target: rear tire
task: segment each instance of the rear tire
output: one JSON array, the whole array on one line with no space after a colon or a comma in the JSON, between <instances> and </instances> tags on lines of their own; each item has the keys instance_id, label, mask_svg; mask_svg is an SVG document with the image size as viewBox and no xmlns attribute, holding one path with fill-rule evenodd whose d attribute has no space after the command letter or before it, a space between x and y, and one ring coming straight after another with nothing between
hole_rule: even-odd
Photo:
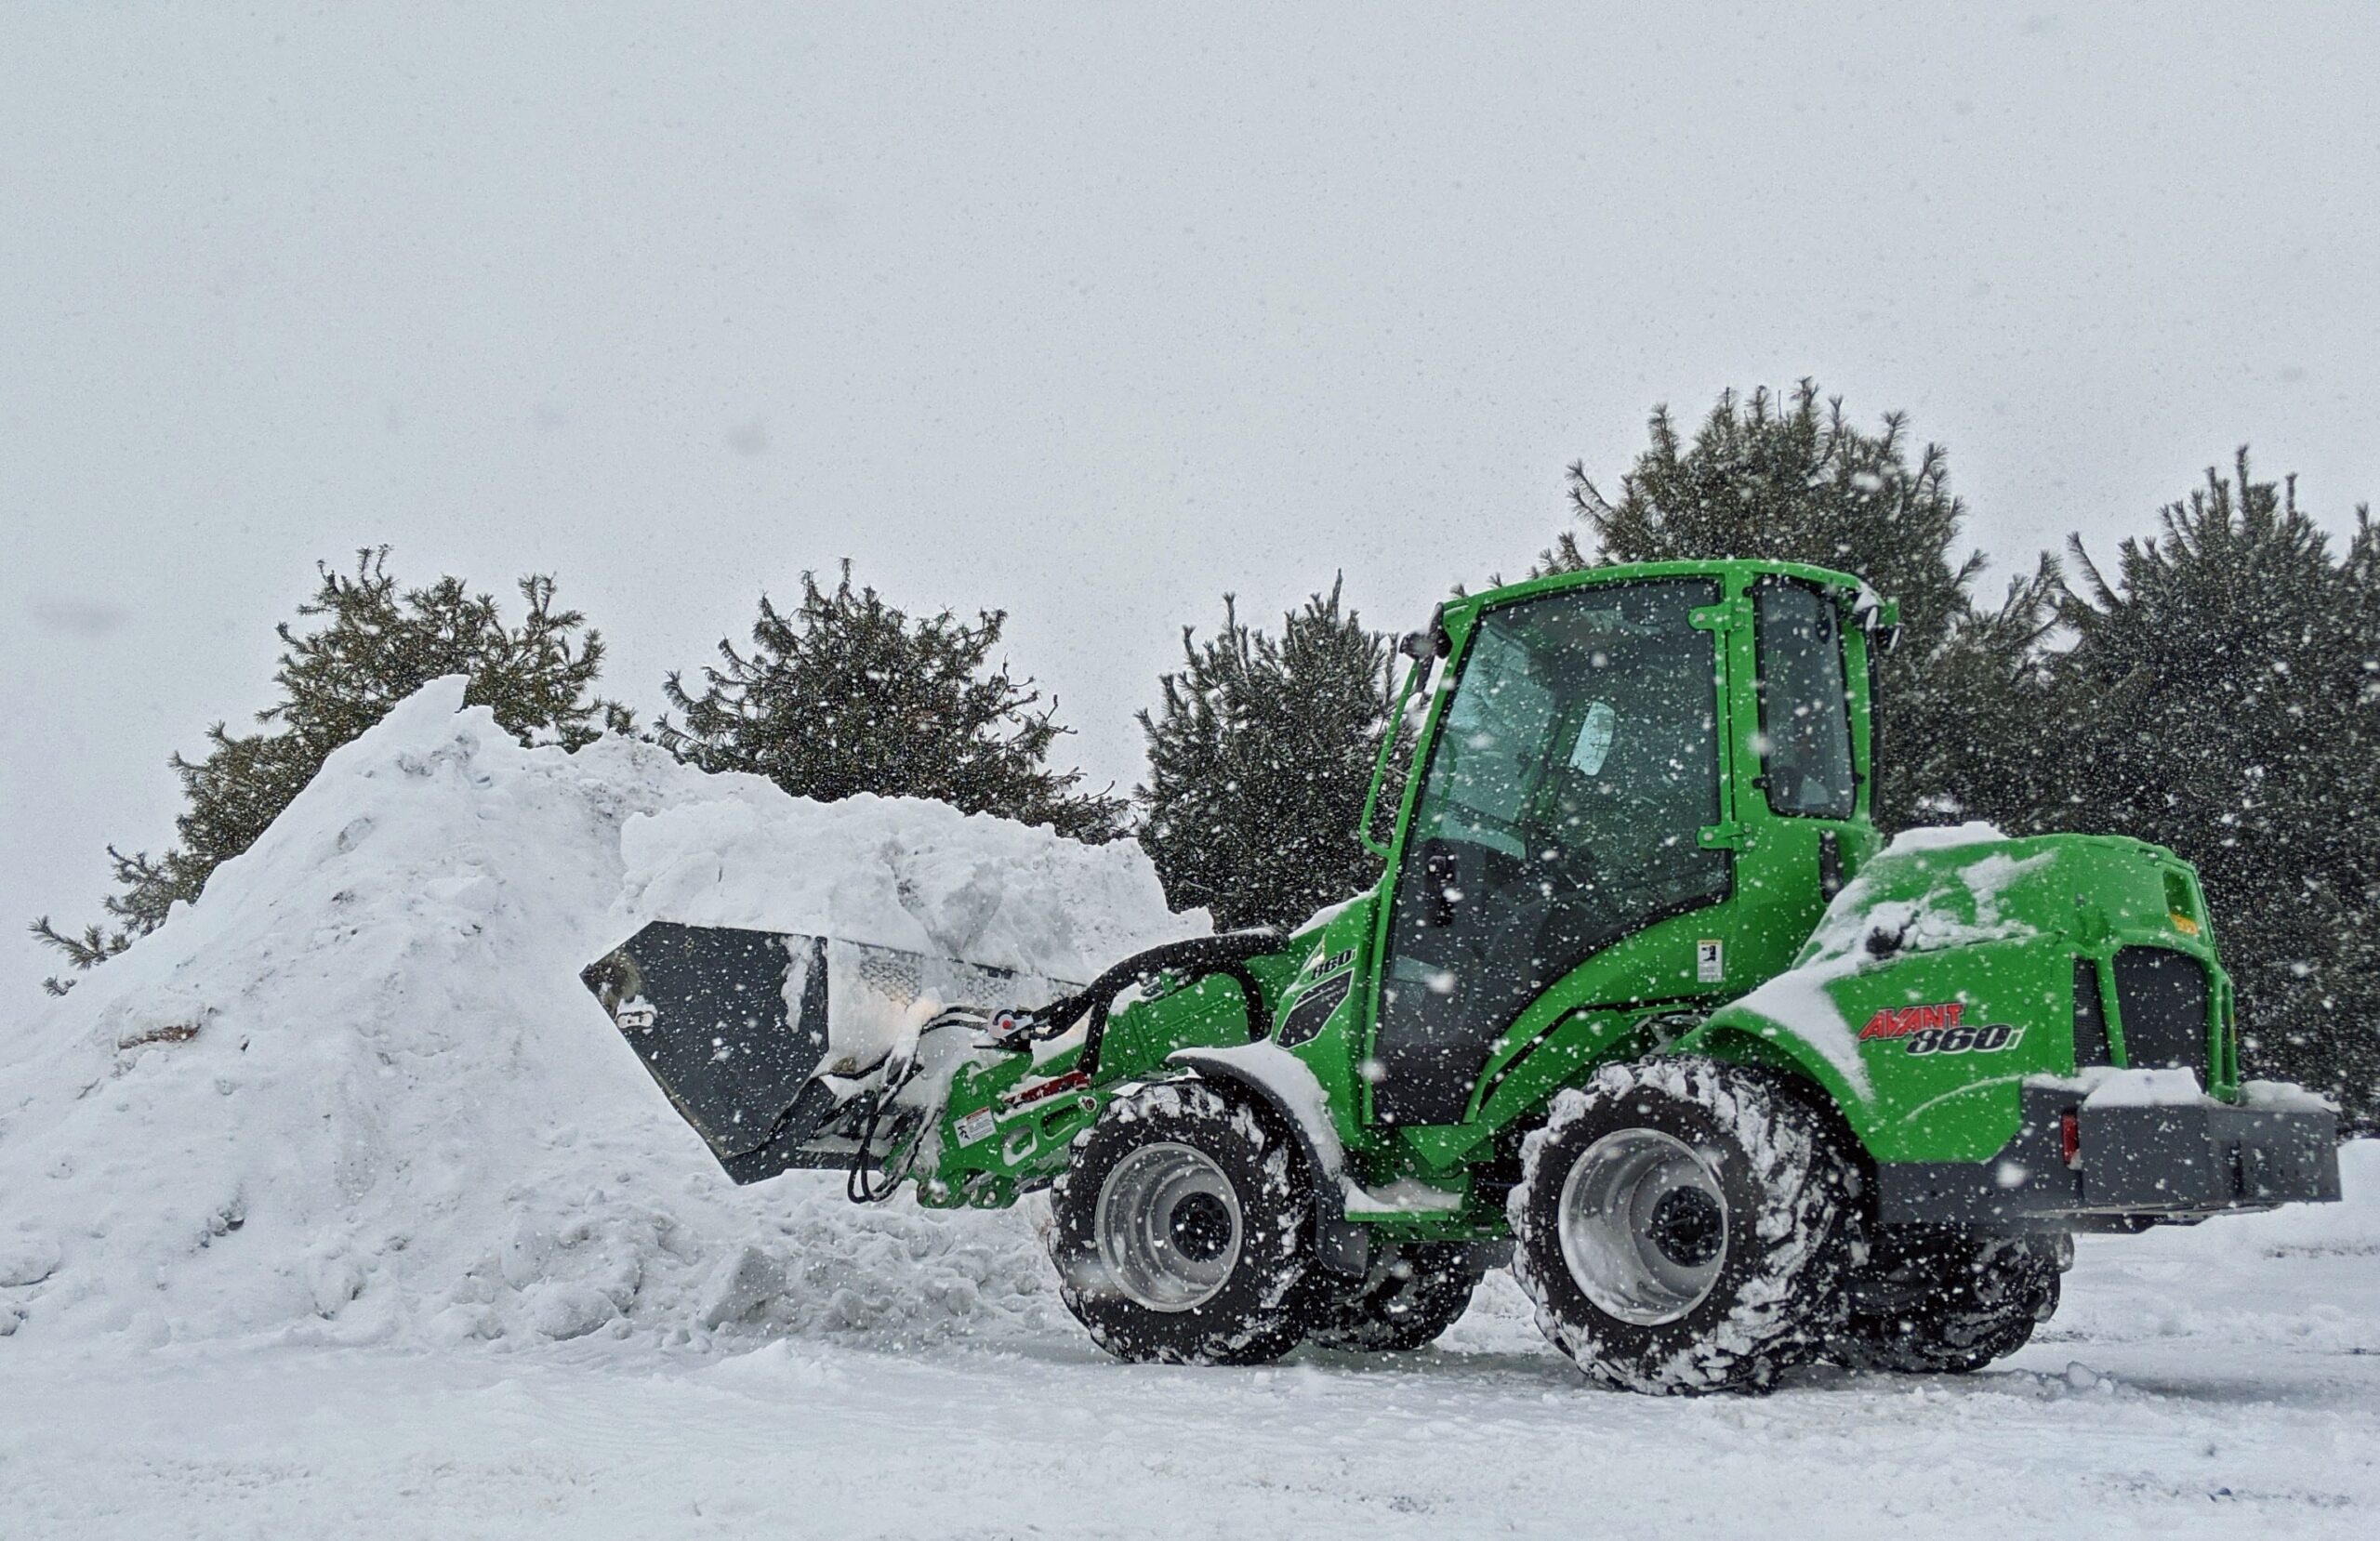
<instances>
[{"instance_id":1,"label":"rear tire","mask_svg":"<svg viewBox=\"0 0 2380 1541\"><path fill-rule=\"evenodd\" d=\"M1879 1230L1871 1240L1870 1258L1846 1279L1844 1317L1831 1334L1826 1355L1849 1368L1910 1373L1970 1373L2015 1351L2027 1344L2036 1326L2053 1315L2060 1299L2060 1271L2052 1238L1983 1235L1949 1227L1898 1226Z\"/></svg>"},{"instance_id":2,"label":"rear tire","mask_svg":"<svg viewBox=\"0 0 2380 1541\"><path fill-rule=\"evenodd\" d=\"M1289 1139L1244 1100L1210 1082L1186 1078L1124 1087L1077 1141L1067 1169L1052 1184L1048 1251L1059 1275L1061 1298L1103 1349L1126 1361L1210 1364L1263 1363L1276 1358L1300 1341L1309 1308L1311 1180Z\"/></svg>"},{"instance_id":3,"label":"rear tire","mask_svg":"<svg viewBox=\"0 0 2380 1541\"><path fill-rule=\"evenodd\" d=\"M1515 1244L1514 1271L1545 1336L1598 1382L1654 1395L1765 1390L1781 1369L1813 1357L1856 1231L1854 1169L1817 1115L1773 1073L1692 1058L1605 1066L1586 1088L1558 1095L1548 1126L1524 1142L1524 1177L1508 1200Z\"/></svg>"},{"instance_id":4,"label":"rear tire","mask_svg":"<svg viewBox=\"0 0 2380 1541\"><path fill-rule=\"evenodd\" d=\"M1474 1249L1462 1243L1418 1243L1378 1249L1365 1278L1357 1282L1330 1279L1316 1292L1306 1339L1320 1347L1361 1352L1413 1350L1436 1339L1463 1314L1485 1271L1470 1261Z\"/></svg>"}]
</instances>

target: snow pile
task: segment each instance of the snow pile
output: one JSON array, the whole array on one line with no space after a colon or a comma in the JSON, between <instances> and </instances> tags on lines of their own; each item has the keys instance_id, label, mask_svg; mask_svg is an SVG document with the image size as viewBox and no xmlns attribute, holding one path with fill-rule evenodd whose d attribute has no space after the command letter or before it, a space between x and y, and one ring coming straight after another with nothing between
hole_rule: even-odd
<instances>
[{"instance_id":1,"label":"snow pile","mask_svg":"<svg viewBox=\"0 0 2380 1541\"><path fill-rule=\"evenodd\" d=\"M699 775L649 746L608 739L575 754L520 748L449 679L428 688L337 755L252 850L217 872L204 899L0 1045L0 1334L130 1333L143 1342L283 1330L342 1340L568 1337L598 1330L878 1327L925 1333L1035 1320L1055 1302L1021 1218L848 1207L838 1179L801 1173L743 1191L729 1184L578 981L578 969L654 917L810 929L1068 978L1203 925L1203 915L1169 915L1146 860L1130 844L1093 848L933 803L862 797L825 806L791 798L758 778Z\"/></svg>"},{"instance_id":2,"label":"snow pile","mask_svg":"<svg viewBox=\"0 0 2380 1541\"><path fill-rule=\"evenodd\" d=\"M826 805L790 797L757 778L723 777L698 781L731 784L725 795L695 796L628 822L618 841L625 868L609 920L616 941L655 916L688 924L830 935L1038 976L1086 982L1128 953L1188 934L1192 925L1166 912L1153 870L1136 846L1091 848L1052 836L1047 829L963 814L941 803L859 797Z\"/></svg>"}]
</instances>

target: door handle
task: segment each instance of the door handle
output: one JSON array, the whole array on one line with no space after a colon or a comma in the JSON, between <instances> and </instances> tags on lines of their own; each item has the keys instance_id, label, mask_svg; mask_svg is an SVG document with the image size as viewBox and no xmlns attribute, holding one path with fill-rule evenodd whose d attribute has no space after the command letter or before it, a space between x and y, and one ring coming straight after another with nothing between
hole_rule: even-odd
<instances>
[{"instance_id":1,"label":"door handle","mask_svg":"<svg viewBox=\"0 0 2380 1541\"><path fill-rule=\"evenodd\" d=\"M1845 886L1840 840L1837 832L1826 829L1818 834L1818 858L1819 873L1819 890L1823 899L1831 902Z\"/></svg>"},{"instance_id":2,"label":"door handle","mask_svg":"<svg viewBox=\"0 0 2380 1541\"><path fill-rule=\"evenodd\" d=\"M1424 880L1427 898L1424 914L1424 924L1433 929L1452 926L1455 916L1457 863L1454 852L1439 850L1429 852L1425 861Z\"/></svg>"}]
</instances>

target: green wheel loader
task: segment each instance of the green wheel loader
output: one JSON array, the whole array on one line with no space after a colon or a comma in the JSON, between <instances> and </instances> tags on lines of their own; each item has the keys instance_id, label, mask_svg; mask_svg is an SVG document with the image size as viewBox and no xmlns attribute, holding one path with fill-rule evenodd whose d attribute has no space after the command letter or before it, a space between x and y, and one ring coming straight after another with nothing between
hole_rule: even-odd
<instances>
[{"instance_id":1,"label":"green wheel loader","mask_svg":"<svg viewBox=\"0 0 2380 1541\"><path fill-rule=\"evenodd\" d=\"M1871 822L1873 658L1891 640L1895 610L1850 576L1792 563L1736 560L1604 567L1450 599L1402 649L1412 661L1397 710L1419 727L1411 774L1394 786L1384 751L1362 833L1384 863L1381 883L1296 928L1197 938L1122 960L1092 981L1040 981L836 939L653 924L587 973L623 1034L738 1182L805 1166L842 1168L860 1201L912 1181L923 1205L998 1207L1049 1191L1048 1245L1066 1304L1103 1347L1129 1361L1257 1363L1306 1341L1355 1350L1418 1348L1456 1320L1486 1270L1510 1263L1549 1339L1600 1382L1657 1394L1757 1388L1808 1360L1907 1371L1969 1371L2017 1348L2056 1307L2072 1237L2338 1195L2334 1111L2297 1087L2241 1080L2233 992L2194 871L2165 850L2116 836L2002 837L1984 826L1912 831L1886 846Z\"/></svg>"}]
</instances>

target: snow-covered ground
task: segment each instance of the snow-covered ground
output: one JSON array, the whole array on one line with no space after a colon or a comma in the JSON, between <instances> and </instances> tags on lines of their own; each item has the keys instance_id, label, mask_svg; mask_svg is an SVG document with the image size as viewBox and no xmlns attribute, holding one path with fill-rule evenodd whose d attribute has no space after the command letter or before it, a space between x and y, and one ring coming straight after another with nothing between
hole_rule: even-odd
<instances>
[{"instance_id":1,"label":"snow-covered ground","mask_svg":"<svg viewBox=\"0 0 2380 1541\"><path fill-rule=\"evenodd\" d=\"M1659 1401L1593 1390L1541 1342L1502 1274L1442 1345L1413 1355L1365 1358L1302 1350L1281 1365L1251 1371L1128 1366L1104 1360L1055 1308L951 1337L884 1323L670 1347L646 1336L421 1352L274 1345L0 1347L0 1533L12 1536L672 1537L677 1536L1730 1536L2371 1535L2380 1507L2380 1149L2351 1150L2350 1207L2327 1215L2241 1218L2188 1231L2083 1241L2064 1311L2033 1345L2003 1365L1964 1379L1807 1374L1768 1398ZM1032 1246L1022 1218L1007 1237L1020 1254Z\"/></svg>"},{"instance_id":2,"label":"snow-covered ground","mask_svg":"<svg viewBox=\"0 0 2380 1541\"><path fill-rule=\"evenodd\" d=\"M2347 1204L2084 1244L2061 1316L2014 1361L1957 1381L1806 1373L1765 1398L1659 1402L1595 1390L1540 1339L1509 1280L1494 1276L1468 1318L1431 1350L1374 1360L1310 1351L1255 1371L1130 1367L1103 1359L1062 1309L1026 1213L940 1215L845 1205L839 1179L803 1173L733 1189L576 981L576 969L653 915L827 930L1063 977L1205 922L1167 914L1144 858L923 804L856 799L822 810L747 778L702 778L636 744L522 752L437 686L345 751L198 905L0 1041L0 1537L525 1536L1617 1535L2368 1534L2380 1516L2380 1146L2348 1150Z\"/></svg>"}]
</instances>

